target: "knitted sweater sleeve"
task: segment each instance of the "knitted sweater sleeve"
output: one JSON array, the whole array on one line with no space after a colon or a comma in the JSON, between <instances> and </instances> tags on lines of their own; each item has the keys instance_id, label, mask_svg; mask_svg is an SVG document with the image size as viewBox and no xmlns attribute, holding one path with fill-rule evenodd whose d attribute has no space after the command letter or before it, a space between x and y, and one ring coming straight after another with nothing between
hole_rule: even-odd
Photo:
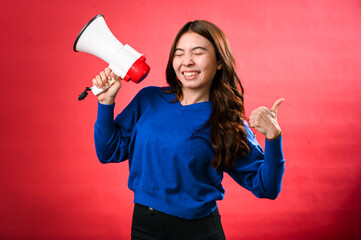
<instances>
[{"instance_id":1,"label":"knitted sweater sleeve","mask_svg":"<svg viewBox=\"0 0 361 240\"><path fill-rule=\"evenodd\" d=\"M280 192L283 175L285 169L284 165L285 161L282 149L282 136L272 141L266 140L264 153L247 123L244 124L248 135L248 140L250 151L246 159L237 159L236 165L231 169L226 172L239 184L253 193L256 197L263 198L276 199Z\"/></svg>"},{"instance_id":2,"label":"knitted sweater sleeve","mask_svg":"<svg viewBox=\"0 0 361 240\"><path fill-rule=\"evenodd\" d=\"M114 119L114 108L115 104L109 105L104 105L98 102L98 110L97 119L94 128L94 136L96 153L98 158L101 163L120 162L128 159L128 148L133 130L140 113L140 108L138 98L139 93L124 110Z\"/></svg>"}]
</instances>

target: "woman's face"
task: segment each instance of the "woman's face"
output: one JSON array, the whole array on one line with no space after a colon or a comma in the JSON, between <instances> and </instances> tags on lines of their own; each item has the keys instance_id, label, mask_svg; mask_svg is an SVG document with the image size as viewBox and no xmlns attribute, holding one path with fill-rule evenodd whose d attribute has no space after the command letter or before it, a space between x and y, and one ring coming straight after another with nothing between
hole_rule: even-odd
<instances>
[{"instance_id":1,"label":"woman's face","mask_svg":"<svg viewBox=\"0 0 361 240\"><path fill-rule=\"evenodd\" d=\"M187 32L181 36L181 37L177 43L173 60L173 67L176 75L182 84L182 89L184 90L188 89L204 91L209 91L216 73L218 69L221 69L221 65L216 57L215 50L212 44L209 40L198 34L193 32Z\"/></svg>"}]
</instances>

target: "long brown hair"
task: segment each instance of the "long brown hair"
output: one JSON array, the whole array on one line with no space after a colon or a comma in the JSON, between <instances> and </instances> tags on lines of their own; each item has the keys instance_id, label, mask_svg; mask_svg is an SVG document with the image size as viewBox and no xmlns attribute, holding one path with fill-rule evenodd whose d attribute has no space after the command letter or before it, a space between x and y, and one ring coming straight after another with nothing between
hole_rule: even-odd
<instances>
[{"instance_id":1,"label":"long brown hair","mask_svg":"<svg viewBox=\"0 0 361 240\"><path fill-rule=\"evenodd\" d=\"M166 71L166 75L167 81L171 88L172 92L176 95L178 100L181 100L183 96L181 83L176 78L176 74L173 68L173 60L176 46L181 36L187 32L194 32L208 39L213 45L215 49L217 59L222 65L222 69L218 70L214 78L210 91L210 100L212 104L212 112L210 118L204 127L210 126L211 130L210 137L211 143L214 148L215 153L212 165L216 169L221 166L227 168L234 166L237 157L246 157L249 151L247 143L247 134L243 125L243 119L245 119L244 100L243 96L244 90L240 80L236 72L234 58L228 41L224 33L215 25L207 21L201 20L186 23L178 33L172 45Z\"/></svg>"}]
</instances>

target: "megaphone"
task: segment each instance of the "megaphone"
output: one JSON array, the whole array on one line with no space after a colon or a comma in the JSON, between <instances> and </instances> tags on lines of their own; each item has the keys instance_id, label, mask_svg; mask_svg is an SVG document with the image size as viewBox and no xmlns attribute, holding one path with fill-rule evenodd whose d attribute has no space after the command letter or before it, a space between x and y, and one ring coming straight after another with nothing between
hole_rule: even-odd
<instances>
[{"instance_id":1,"label":"megaphone","mask_svg":"<svg viewBox=\"0 0 361 240\"><path fill-rule=\"evenodd\" d=\"M103 60L109 64L109 68L117 75L126 81L130 80L136 83L141 82L148 75L150 68L145 62L145 57L127 44L123 45L112 33L109 29L104 19L103 15L99 14L90 20L83 28L77 37L74 44L73 49L76 52L84 52L95 56ZM106 90L101 89L94 86L86 90L92 90L93 94L97 95ZM110 87L114 80L110 80L107 90Z\"/></svg>"}]
</instances>

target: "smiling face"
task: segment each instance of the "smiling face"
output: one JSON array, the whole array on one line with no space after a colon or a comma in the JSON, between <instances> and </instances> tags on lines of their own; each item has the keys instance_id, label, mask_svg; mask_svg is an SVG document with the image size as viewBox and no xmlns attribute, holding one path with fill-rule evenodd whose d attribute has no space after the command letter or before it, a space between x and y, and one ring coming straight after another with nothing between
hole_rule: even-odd
<instances>
[{"instance_id":1,"label":"smiling face","mask_svg":"<svg viewBox=\"0 0 361 240\"><path fill-rule=\"evenodd\" d=\"M185 32L180 38L176 46L173 61L173 68L177 77L182 84L183 93L188 90L196 91L200 91L204 93L209 94L210 89L217 70L221 69L221 65L217 59L216 56L214 47L210 41L197 33L193 32Z\"/></svg>"}]
</instances>

